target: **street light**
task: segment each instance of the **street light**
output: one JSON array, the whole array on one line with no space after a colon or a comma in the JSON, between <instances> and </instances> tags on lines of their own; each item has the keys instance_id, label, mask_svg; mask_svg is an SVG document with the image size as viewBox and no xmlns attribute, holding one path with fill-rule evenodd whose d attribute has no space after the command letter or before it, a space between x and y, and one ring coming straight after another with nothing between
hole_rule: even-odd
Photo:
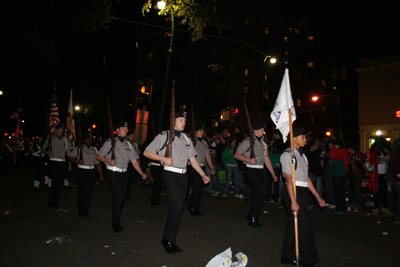
<instances>
[{"instance_id":1,"label":"street light","mask_svg":"<svg viewBox=\"0 0 400 267\"><path fill-rule=\"evenodd\" d=\"M172 8L170 12L171 14L172 25L171 30L171 37L170 44L167 57L167 62L165 76L163 88L163 92L161 102L159 117L157 128L157 132L161 132L162 123L166 97L168 84L169 76L171 61L172 53L173 53L172 49L174 33L174 16ZM162 1L158 1L157 3L157 7L162 10L163 9L165 9L166 3L167 2Z\"/></svg>"},{"instance_id":2,"label":"street light","mask_svg":"<svg viewBox=\"0 0 400 267\"><path fill-rule=\"evenodd\" d=\"M161 10L165 9L166 3L167 2L162 1L158 1L157 3L157 7Z\"/></svg>"},{"instance_id":3,"label":"street light","mask_svg":"<svg viewBox=\"0 0 400 267\"><path fill-rule=\"evenodd\" d=\"M264 60L264 64L269 57L270 59L270 63L274 64L275 63L277 62L276 58L273 57L269 55L267 55Z\"/></svg>"},{"instance_id":4,"label":"street light","mask_svg":"<svg viewBox=\"0 0 400 267\"><path fill-rule=\"evenodd\" d=\"M315 102L320 98L324 97L328 97L335 98L337 100L338 110L338 125L340 137L341 140L343 136L342 133L342 124L340 112L340 101L339 97L331 95L327 95L317 96L316 95L312 97L311 100Z\"/></svg>"},{"instance_id":5,"label":"street light","mask_svg":"<svg viewBox=\"0 0 400 267\"><path fill-rule=\"evenodd\" d=\"M77 112L78 110L79 112L80 108L79 106L75 106L74 108Z\"/></svg>"}]
</instances>

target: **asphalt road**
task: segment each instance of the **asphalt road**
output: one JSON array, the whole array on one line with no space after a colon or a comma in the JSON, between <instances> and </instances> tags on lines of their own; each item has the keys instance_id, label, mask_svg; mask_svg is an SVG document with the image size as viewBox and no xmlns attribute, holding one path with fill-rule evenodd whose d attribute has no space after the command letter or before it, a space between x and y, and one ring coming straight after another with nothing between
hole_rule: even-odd
<instances>
[{"instance_id":1,"label":"asphalt road","mask_svg":"<svg viewBox=\"0 0 400 267\"><path fill-rule=\"evenodd\" d=\"M114 233L111 227L111 194L107 182L98 182L94 192L91 208L91 218L80 218L76 211L77 187L73 180L70 188L63 190L60 203L63 209L68 209L65 214L47 206L47 197L49 190L42 183L40 191L32 191L32 171L23 171L17 174L0 176L0 200L3 208L0 223L0 266L165 266L169 267L186 266L204 266L217 254L230 247L234 255L240 251L248 256L248 267L271 266L280 266L280 255L286 219L284 208L277 204L265 203L260 222L266 226L258 230L248 226L245 218L249 209L249 201L231 198L214 198L207 194L203 197L202 210L205 216L193 217L188 214L186 202L176 243L183 249L183 253L172 255L166 253L160 243L167 214L167 198L164 194L161 199L162 206L154 207L150 205L151 187L135 184L132 189L133 199L126 202L122 218L122 225L126 230L121 233ZM392 218L368 216L368 208L359 213L347 212L342 215L335 215L331 209L310 210L320 259L319 266L400 266L398 254L400 250L400 224ZM65 241L60 244L47 242L57 237L64 237ZM7 216L3 213L8 211L12 211Z\"/></svg>"}]
</instances>

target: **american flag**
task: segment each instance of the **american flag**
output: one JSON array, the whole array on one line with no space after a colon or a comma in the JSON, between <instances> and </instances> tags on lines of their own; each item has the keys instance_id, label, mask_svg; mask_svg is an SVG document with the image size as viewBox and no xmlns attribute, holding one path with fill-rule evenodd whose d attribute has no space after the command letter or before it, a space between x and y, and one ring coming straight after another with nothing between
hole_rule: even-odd
<instances>
[{"instance_id":1,"label":"american flag","mask_svg":"<svg viewBox=\"0 0 400 267\"><path fill-rule=\"evenodd\" d=\"M52 100L52 104L50 114L49 120L50 134L53 135L55 134L55 126L60 123L59 116L59 114L57 104L56 91L56 87L54 86L53 96Z\"/></svg>"}]
</instances>

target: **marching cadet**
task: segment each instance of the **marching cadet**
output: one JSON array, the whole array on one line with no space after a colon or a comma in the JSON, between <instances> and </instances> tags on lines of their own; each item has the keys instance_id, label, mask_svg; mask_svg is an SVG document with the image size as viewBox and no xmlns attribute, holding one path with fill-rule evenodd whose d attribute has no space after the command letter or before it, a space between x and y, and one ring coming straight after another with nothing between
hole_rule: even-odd
<instances>
[{"instance_id":1,"label":"marching cadet","mask_svg":"<svg viewBox=\"0 0 400 267\"><path fill-rule=\"evenodd\" d=\"M139 173L136 171L131 162L129 162L128 165L128 174L127 183L126 198L128 199L132 199L131 194L131 188L133 181L139 181L139 177L140 177ZM134 136L135 138L134 131L132 130L128 130L127 139L127 141L131 144L137 155L140 155L140 152L138 147L136 143L134 143Z\"/></svg>"},{"instance_id":2,"label":"marching cadet","mask_svg":"<svg viewBox=\"0 0 400 267\"><path fill-rule=\"evenodd\" d=\"M254 150L255 158L251 158L251 148L250 137L245 139L238 148L235 154L235 159L242 161L246 164L245 178L252 190L250 212L247 217L248 221L248 225L257 228L264 226L258 223L261 214L264 201L267 194L266 187L267 186L266 182L264 166L265 165L275 181L279 180L275 175L271 162L268 155L268 149L267 144L263 141L264 129L264 123L257 121L252 124L254 139Z\"/></svg>"},{"instance_id":3,"label":"marching cadet","mask_svg":"<svg viewBox=\"0 0 400 267\"><path fill-rule=\"evenodd\" d=\"M118 122L116 126L117 135L115 141L115 161L112 157L112 139L107 140L102 147L96 157L97 160L106 164L106 176L109 182L113 197L112 206L112 227L115 232L121 232L125 229L121 225L121 216L123 208L125 202L128 174L127 170L128 164L130 161L136 170L144 180L147 176L142 172L138 162L139 157L129 142L125 140L128 130L128 122Z\"/></svg>"},{"instance_id":4,"label":"marching cadet","mask_svg":"<svg viewBox=\"0 0 400 267\"><path fill-rule=\"evenodd\" d=\"M289 147L281 156L280 161L282 167L282 171L286 180L286 184L282 196L288 215L281 255L281 264L296 264L295 235L294 213L297 213L298 219L299 249L299 253L302 261L302 265L310 267L318 262L318 252L317 254L315 239L308 211L307 201L308 195L308 189L313 194L321 207L325 207L325 201L319 195L308 175L308 162L303 150L300 148L305 146L306 142L306 132L304 128L293 128L293 138L295 161L295 172L297 200L294 193L292 177L292 164L291 151Z\"/></svg>"},{"instance_id":5,"label":"marching cadet","mask_svg":"<svg viewBox=\"0 0 400 267\"><path fill-rule=\"evenodd\" d=\"M204 187L204 183L201 177L197 171L189 164L188 169L188 176L189 182L192 186L192 190L188 208L189 212L192 216L199 216L203 214L200 211L200 204L203 193ZM198 124L195 128L196 135L195 138L197 138L195 149L197 154L196 158L204 172L204 167L206 163L207 163L211 170L211 175L215 174L209 149L207 144L202 138L204 135L204 126Z\"/></svg>"},{"instance_id":6,"label":"marching cadet","mask_svg":"<svg viewBox=\"0 0 400 267\"><path fill-rule=\"evenodd\" d=\"M34 183L33 189L35 190L39 190L40 180L44 177L45 173L45 169L46 157L45 153L41 150L41 148L44 142L44 135L39 133L32 147L32 157L34 172L33 184Z\"/></svg>"},{"instance_id":7,"label":"marching cadet","mask_svg":"<svg viewBox=\"0 0 400 267\"><path fill-rule=\"evenodd\" d=\"M95 166L100 174L100 180L103 180L103 177L101 165L96 159L98 152L96 148L92 146L92 136L88 133L83 135L84 144L76 147L72 150L68 157L68 160L78 164L75 176L77 184L79 189L78 194L78 200L77 204L78 212L79 216L91 217L89 213L90 204L96 180L96 173Z\"/></svg>"},{"instance_id":8,"label":"marching cadet","mask_svg":"<svg viewBox=\"0 0 400 267\"><path fill-rule=\"evenodd\" d=\"M186 124L186 112L176 112L175 117L174 132L165 131L155 137L155 139L148 145L143 155L152 160L159 161L163 163L163 180L167 192L169 209L168 216L161 243L168 254L174 254L183 251L176 244L176 237L180 222L184 203L187 191L187 165L189 160L192 167L198 172L205 183L209 183L210 179L203 171L196 158L196 152L190 139L183 131ZM165 154L169 139L171 133L173 137L171 148L172 152L172 158L166 156Z\"/></svg>"},{"instance_id":9,"label":"marching cadet","mask_svg":"<svg viewBox=\"0 0 400 267\"><path fill-rule=\"evenodd\" d=\"M51 136L46 140L42 146L42 150L45 154L49 156L49 175L52 182L49 196L48 197L48 205L51 207L59 208L59 201L63 186L63 181L65 176L66 166L66 157L69 153L70 148L69 143L65 137L63 136L64 128L62 124L57 124L55 127L55 133L57 134ZM49 147L49 138L51 143L51 151L48 151Z\"/></svg>"}]
</instances>

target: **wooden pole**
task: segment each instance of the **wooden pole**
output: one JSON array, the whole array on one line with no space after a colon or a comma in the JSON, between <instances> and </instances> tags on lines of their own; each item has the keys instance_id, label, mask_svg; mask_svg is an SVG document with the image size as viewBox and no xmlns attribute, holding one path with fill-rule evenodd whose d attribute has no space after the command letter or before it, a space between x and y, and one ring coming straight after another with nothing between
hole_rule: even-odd
<instances>
[{"instance_id":1,"label":"wooden pole","mask_svg":"<svg viewBox=\"0 0 400 267\"><path fill-rule=\"evenodd\" d=\"M294 193L296 200L297 200L296 182L295 167L295 158L294 151L293 132L293 128L292 117L291 108L288 109L289 114L290 136L291 151L292 159L292 181ZM298 229L298 221L297 212L294 212L295 232L295 236L296 256L296 265L299 266L299 250Z\"/></svg>"}]
</instances>

